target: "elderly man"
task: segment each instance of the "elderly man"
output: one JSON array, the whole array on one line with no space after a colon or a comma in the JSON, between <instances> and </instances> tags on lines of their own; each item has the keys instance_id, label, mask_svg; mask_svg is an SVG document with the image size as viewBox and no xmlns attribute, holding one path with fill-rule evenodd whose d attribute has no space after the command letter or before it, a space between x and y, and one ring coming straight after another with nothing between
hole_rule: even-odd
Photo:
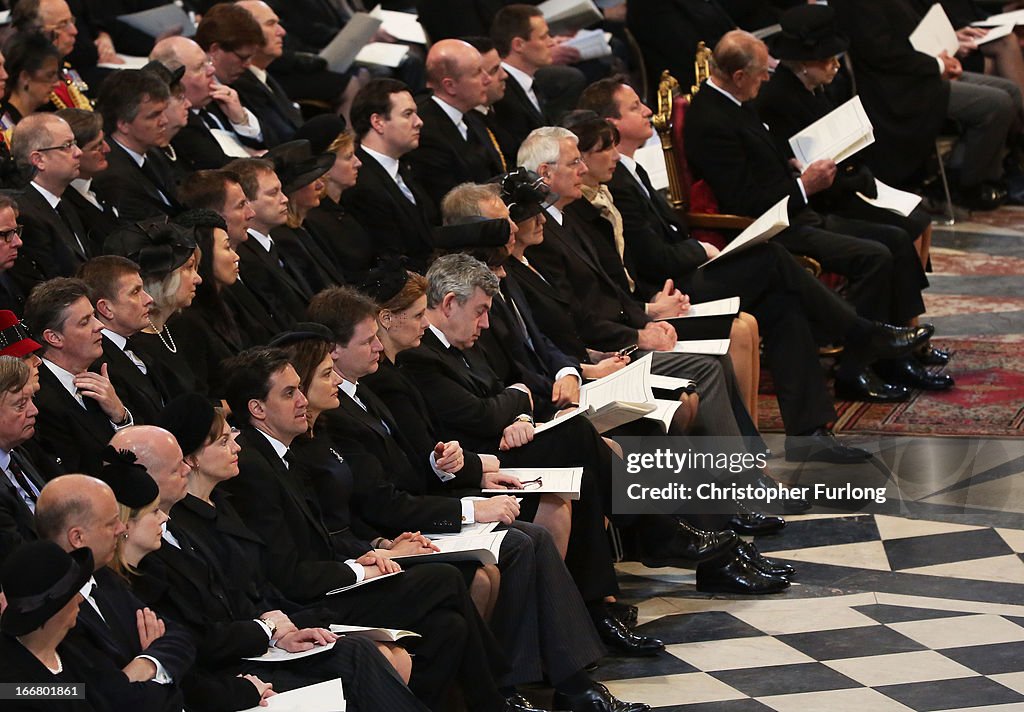
<instances>
[{"instance_id":1,"label":"elderly man","mask_svg":"<svg viewBox=\"0 0 1024 712\"><path fill-rule=\"evenodd\" d=\"M39 379L37 432L40 443L58 459L66 471L97 472L101 463L100 453L116 429L133 424L132 415L120 399L109 379L105 365L96 373L88 369L102 354L102 324L95 316L87 285L79 279L57 278L38 285L31 293L26 308L26 316L43 348Z\"/></svg>"},{"instance_id":2,"label":"elderly man","mask_svg":"<svg viewBox=\"0 0 1024 712\"><path fill-rule=\"evenodd\" d=\"M74 50L79 32L75 18L65 0L27 0L14 6L11 16L11 23L19 32L40 31L49 39L64 60L59 81L54 86L50 94L50 111L68 107L86 109L92 109L88 94L89 88L79 73L66 59ZM108 34L102 31L97 38L97 48L103 58L98 61L111 61L114 55L112 43Z\"/></svg>"},{"instance_id":3,"label":"elderly man","mask_svg":"<svg viewBox=\"0 0 1024 712\"><path fill-rule=\"evenodd\" d=\"M92 549L95 573L81 590L84 599L72 637L76 644L91 652L90 656L99 669L98 674L87 682L87 695L98 697L102 702L99 708L106 708L115 702L153 711L182 710L180 682L194 662L195 651L189 635L174 622L161 620L134 595L123 580L107 566L113 559L118 541L127 530L120 517L119 504L110 486L98 479L78 474L55 478L41 491L36 508L36 527L40 538L52 541L68 552L85 547ZM106 668L118 668L123 674L109 674Z\"/></svg>"},{"instance_id":4,"label":"elderly man","mask_svg":"<svg viewBox=\"0 0 1024 712\"><path fill-rule=\"evenodd\" d=\"M30 380L30 368L24 361L13 356L0 356L0 469L5 477L0 482L0 564L23 542L37 539L33 518L37 500L44 483L41 475L26 452L18 448L33 436L37 409L32 400L36 387Z\"/></svg>"},{"instance_id":5,"label":"elderly man","mask_svg":"<svg viewBox=\"0 0 1024 712\"><path fill-rule=\"evenodd\" d=\"M154 47L149 57L172 70L185 66L185 72L182 81L186 97L191 105L188 123L172 140L172 144L184 166L192 170L204 168L220 168L231 159L221 147L222 141L232 145L234 156L238 150L244 150L241 143L243 139L258 142L262 141L261 127L257 118L242 105L235 90L216 81L213 63L201 47L192 39L176 36L161 40Z\"/></svg>"},{"instance_id":6,"label":"elderly man","mask_svg":"<svg viewBox=\"0 0 1024 712\"><path fill-rule=\"evenodd\" d=\"M503 159L497 144L476 107L487 103L491 77L484 69L481 53L464 41L448 39L431 45L426 62L427 82L433 94L418 103L418 113L423 122L418 147L408 155L414 174L438 207L446 193L457 185L467 182L483 182L503 172Z\"/></svg>"},{"instance_id":7,"label":"elderly man","mask_svg":"<svg viewBox=\"0 0 1024 712\"><path fill-rule=\"evenodd\" d=\"M12 274L26 292L35 284L51 277L70 276L91 254L85 228L75 210L62 200L63 193L79 174L79 164L82 153L67 122L51 113L29 115L20 121L12 135L12 154L18 165L32 176L31 181L18 197L19 219L24 226L23 237L24 244L20 256L13 266Z\"/></svg>"}]
</instances>

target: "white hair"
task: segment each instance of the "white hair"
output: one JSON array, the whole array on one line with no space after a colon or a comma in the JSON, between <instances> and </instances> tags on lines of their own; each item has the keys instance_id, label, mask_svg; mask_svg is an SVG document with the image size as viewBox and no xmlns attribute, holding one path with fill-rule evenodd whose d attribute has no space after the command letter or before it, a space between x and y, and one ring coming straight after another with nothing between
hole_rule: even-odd
<instances>
[{"instance_id":1,"label":"white hair","mask_svg":"<svg viewBox=\"0 0 1024 712\"><path fill-rule=\"evenodd\" d=\"M520 146L517 156L517 165L538 173L540 164L557 163L561 149L561 140L570 139L574 144L578 143L578 137L571 131L562 127L549 126L536 129L529 134Z\"/></svg>"}]
</instances>

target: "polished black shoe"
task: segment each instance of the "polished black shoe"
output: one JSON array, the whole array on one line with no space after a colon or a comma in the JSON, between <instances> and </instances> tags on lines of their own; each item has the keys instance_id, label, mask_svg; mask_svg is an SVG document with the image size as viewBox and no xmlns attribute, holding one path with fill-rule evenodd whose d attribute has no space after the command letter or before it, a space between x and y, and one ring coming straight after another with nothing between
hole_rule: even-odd
<instances>
[{"instance_id":1,"label":"polished black shoe","mask_svg":"<svg viewBox=\"0 0 1024 712\"><path fill-rule=\"evenodd\" d=\"M604 616L593 616L593 622L602 641L613 655L637 657L654 655L664 649L664 643L658 639L637 634L628 628L610 612L606 612Z\"/></svg>"},{"instance_id":2,"label":"polished black shoe","mask_svg":"<svg viewBox=\"0 0 1024 712\"><path fill-rule=\"evenodd\" d=\"M950 359L950 355L949 351L931 346L929 343L924 347L914 352L914 356L922 365L929 366L939 366L946 365Z\"/></svg>"},{"instance_id":3,"label":"polished black shoe","mask_svg":"<svg viewBox=\"0 0 1024 712\"><path fill-rule=\"evenodd\" d=\"M991 211L999 207L1007 200L1008 194L1004 187L989 183L982 183L976 186L960 190L955 202L962 207L975 211Z\"/></svg>"},{"instance_id":4,"label":"polished black shoe","mask_svg":"<svg viewBox=\"0 0 1024 712\"><path fill-rule=\"evenodd\" d=\"M918 361L911 356L903 359L886 361L875 364L875 368L887 379L895 383L909 388L921 390L938 391L948 390L955 385L953 377L948 374L932 374Z\"/></svg>"},{"instance_id":5,"label":"polished black shoe","mask_svg":"<svg viewBox=\"0 0 1024 712\"><path fill-rule=\"evenodd\" d=\"M645 712L651 709L648 704L626 702L616 699L604 685L599 683L594 683L593 687L584 692L570 695L556 691L553 697L552 706L557 710L569 712Z\"/></svg>"},{"instance_id":6,"label":"polished black shoe","mask_svg":"<svg viewBox=\"0 0 1024 712\"><path fill-rule=\"evenodd\" d=\"M803 497L785 498L780 497L768 507L781 505L783 512L787 514L800 514L812 508L812 503ZM771 489L790 490L786 485L777 481L762 473L756 478L755 485L767 489Z\"/></svg>"},{"instance_id":7,"label":"polished black shoe","mask_svg":"<svg viewBox=\"0 0 1024 712\"><path fill-rule=\"evenodd\" d=\"M526 698L518 693L516 693L506 698L506 704L504 708L504 712L547 712L543 709L534 705Z\"/></svg>"},{"instance_id":8,"label":"polished black shoe","mask_svg":"<svg viewBox=\"0 0 1024 712\"><path fill-rule=\"evenodd\" d=\"M759 571L768 575L787 578L791 578L796 572L794 567L786 563L770 559L763 556L754 543L750 542L741 542L737 549L738 556L746 561Z\"/></svg>"},{"instance_id":9,"label":"polished black shoe","mask_svg":"<svg viewBox=\"0 0 1024 712\"><path fill-rule=\"evenodd\" d=\"M610 612L621 622L630 629L636 625L638 618L638 607L616 601L606 604Z\"/></svg>"},{"instance_id":10,"label":"polished black shoe","mask_svg":"<svg viewBox=\"0 0 1024 712\"><path fill-rule=\"evenodd\" d=\"M909 398L910 393L908 389L901 385L888 383L880 377L870 368L865 368L853 377L837 377L835 383L835 392L836 398L849 401L883 403L901 402Z\"/></svg>"},{"instance_id":11,"label":"polished black shoe","mask_svg":"<svg viewBox=\"0 0 1024 712\"><path fill-rule=\"evenodd\" d=\"M931 331L926 327L899 327L882 323L875 323L867 348L877 358L899 358L909 354L915 349L924 344L931 337Z\"/></svg>"},{"instance_id":12,"label":"polished black shoe","mask_svg":"<svg viewBox=\"0 0 1024 712\"><path fill-rule=\"evenodd\" d=\"M737 533L748 535L765 535L775 533L784 528L786 523L783 518L750 510L742 505L738 505L739 509L729 520L728 526Z\"/></svg>"},{"instance_id":13,"label":"polished black shoe","mask_svg":"<svg viewBox=\"0 0 1024 712\"><path fill-rule=\"evenodd\" d=\"M784 577L763 573L743 559L738 556L720 565L704 564L698 567L696 577L696 587L698 591L709 593L729 593L755 595L775 593L782 591L789 587L789 581Z\"/></svg>"},{"instance_id":14,"label":"polished black shoe","mask_svg":"<svg viewBox=\"0 0 1024 712\"><path fill-rule=\"evenodd\" d=\"M870 459L871 455L867 451L842 444L831 431L825 428L818 428L813 434L804 436L786 436L786 460L790 462L824 462L834 464L850 464L862 462Z\"/></svg>"},{"instance_id":15,"label":"polished black shoe","mask_svg":"<svg viewBox=\"0 0 1024 712\"><path fill-rule=\"evenodd\" d=\"M650 568L673 566L687 567L718 556L732 549L738 540L736 532L727 530L711 532L699 529L683 521L678 521L676 533L662 546L651 552L645 552L641 559L641 563Z\"/></svg>"}]
</instances>

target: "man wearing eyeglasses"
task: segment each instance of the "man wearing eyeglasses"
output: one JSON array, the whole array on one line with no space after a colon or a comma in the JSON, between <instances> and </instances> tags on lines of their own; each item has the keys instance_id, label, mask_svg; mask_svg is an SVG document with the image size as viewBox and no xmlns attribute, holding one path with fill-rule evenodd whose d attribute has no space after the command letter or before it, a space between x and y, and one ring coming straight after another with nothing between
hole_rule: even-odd
<instances>
[{"instance_id":1,"label":"man wearing eyeglasses","mask_svg":"<svg viewBox=\"0 0 1024 712\"><path fill-rule=\"evenodd\" d=\"M17 314L23 314L25 298L25 293L9 273L18 256L19 249L23 244L21 239L22 227L17 223L18 217L17 205L11 197L0 194L0 310L8 310Z\"/></svg>"},{"instance_id":2,"label":"man wearing eyeglasses","mask_svg":"<svg viewBox=\"0 0 1024 712\"><path fill-rule=\"evenodd\" d=\"M37 30L42 32L58 51L63 61L60 71L60 78L51 92L49 110L68 108L92 109L88 85L68 60L75 49L79 31L77 20L65 0L40 0L36 2L23 2L16 5L10 20L18 32ZM110 36L105 32L99 32L94 42L97 54L83 55L79 52L77 61L91 65L94 70L96 61L118 61ZM89 48L89 41L84 41L79 46Z\"/></svg>"},{"instance_id":3,"label":"man wearing eyeglasses","mask_svg":"<svg viewBox=\"0 0 1024 712\"><path fill-rule=\"evenodd\" d=\"M33 177L18 198L24 245L11 273L26 293L37 283L57 276L69 276L91 256L84 226L79 216L72 206L61 199L72 180L78 177L81 152L66 121L52 114L40 113L23 118L12 134L12 152L15 162Z\"/></svg>"}]
</instances>

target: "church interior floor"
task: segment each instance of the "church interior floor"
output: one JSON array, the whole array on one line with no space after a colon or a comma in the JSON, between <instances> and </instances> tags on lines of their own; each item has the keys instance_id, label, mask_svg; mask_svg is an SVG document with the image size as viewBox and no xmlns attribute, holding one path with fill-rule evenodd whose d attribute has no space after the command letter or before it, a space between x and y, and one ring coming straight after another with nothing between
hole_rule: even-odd
<instances>
[{"instance_id":1,"label":"church interior floor","mask_svg":"<svg viewBox=\"0 0 1024 712\"><path fill-rule=\"evenodd\" d=\"M878 453L872 462L890 495L886 504L839 512L817 506L804 516L792 516L780 534L754 539L763 554L795 564L798 573L785 593L759 597L703 594L695 591L694 570L648 569L633 561L618 564L623 600L639 605L639 631L665 640L667 650L652 658L606 658L593 674L622 699L646 702L661 712L854 711L1024 711L1024 470L1024 437L987 440L962 438L854 436L850 438ZM1024 342L1024 208L1006 208L935 230L927 316L943 337ZM829 480L836 468L824 466L802 472L802 481ZM781 451L781 436L769 436L769 445ZM788 474L781 461L773 473Z\"/></svg>"}]
</instances>

